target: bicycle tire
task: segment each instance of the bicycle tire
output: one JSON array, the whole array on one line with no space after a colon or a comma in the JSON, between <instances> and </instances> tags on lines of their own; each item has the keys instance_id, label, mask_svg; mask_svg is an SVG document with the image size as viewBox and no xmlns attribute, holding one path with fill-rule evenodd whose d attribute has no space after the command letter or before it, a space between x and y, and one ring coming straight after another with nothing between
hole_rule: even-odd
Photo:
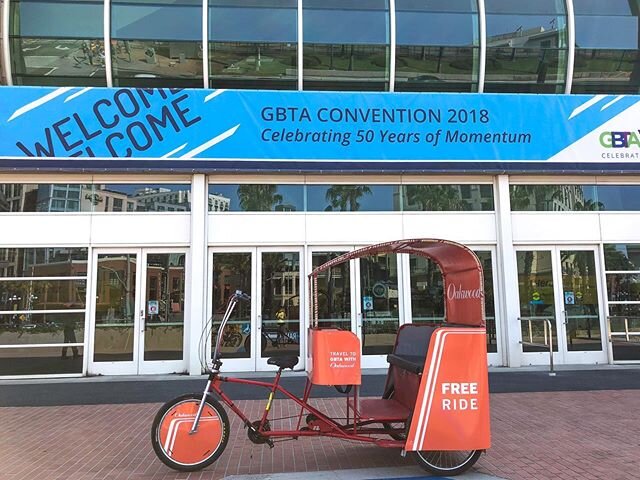
<instances>
[{"instance_id":1,"label":"bicycle tire","mask_svg":"<svg viewBox=\"0 0 640 480\"><path fill-rule=\"evenodd\" d=\"M201 400L201 394L185 394L164 404L157 413L154 419L151 430L151 438L153 449L160 460L169 467L177 471L190 472L202 469L216 461L226 448L228 441L230 428L227 414L221 404L216 400L208 396L205 403L197 431L193 434L189 433Z\"/></svg>"},{"instance_id":2,"label":"bicycle tire","mask_svg":"<svg viewBox=\"0 0 640 480\"><path fill-rule=\"evenodd\" d=\"M425 470L435 475L448 476L454 476L466 471L474 465L479 458L482 452L481 450L471 450L467 451L420 451L412 452L415 462Z\"/></svg>"}]
</instances>

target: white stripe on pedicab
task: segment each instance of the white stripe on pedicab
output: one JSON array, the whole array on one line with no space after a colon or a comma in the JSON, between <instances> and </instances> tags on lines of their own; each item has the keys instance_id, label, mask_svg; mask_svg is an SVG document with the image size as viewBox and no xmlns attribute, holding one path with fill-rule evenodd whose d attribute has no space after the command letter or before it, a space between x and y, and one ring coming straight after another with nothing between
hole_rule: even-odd
<instances>
[{"instance_id":1,"label":"white stripe on pedicab","mask_svg":"<svg viewBox=\"0 0 640 480\"><path fill-rule=\"evenodd\" d=\"M441 331L437 331L436 334L436 338L434 344L434 349L430 356L429 363L429 370L426 381L423 396L422 403L418 412L418 422L415 435L413 441L413 449L415 450L418 443L419 434L422 429L422 425L425 418L424 413L428 397L428 393L431 384L433 373L435 367L433 359L438 351L440 343Z\"/></svg>"},{"instance_id":2,"label":"white stripe on pedicab","mask_svg":"<svg viewBox=\"0 0 640 480\"><path fill-rule=\"evenodd\" d=\"M428 397L427 406L425 414L425 419L420 432L417 432L416 439L418 444L416 449L421 450L422 446L423 446L429 421L434 396L437 385L438 376L445 344L446 337L449 332L442 332L442 336L439 350L433 355L437 356L435 359L435 368L430 389L428 393Z\"/></svg>"}]
</instances>

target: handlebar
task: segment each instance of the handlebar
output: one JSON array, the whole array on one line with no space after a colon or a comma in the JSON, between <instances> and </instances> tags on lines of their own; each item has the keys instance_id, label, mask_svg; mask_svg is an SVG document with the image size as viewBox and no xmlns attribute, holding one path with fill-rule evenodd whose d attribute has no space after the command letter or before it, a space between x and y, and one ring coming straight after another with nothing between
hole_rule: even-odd
<instances>
[{"instance_id":1,"label":"handlebar","mask_svg":"<svg viewBox=\"0 0 640 480\"><path fill-rule=\"evenodd\" d=\"M247 294L237 289L233 296L234 299L245 301L250 301L251 299L251 297Z\"/></svg>"},{"instance_id":2,"label":"handlebar","mask_svg":"<svg viewBox=\"0 0 640 480\"><path fill-rule=\"evenodd\" d=\"M221 363L219 359L221 343L224 329L236 305L240 301L250 301L251 297L247 294L237 289L234 294L229 299L226 310L221 321L220 326L218 329L216 343L212 358L215 370L219 370Z\"/></svg>"}]
</instances>

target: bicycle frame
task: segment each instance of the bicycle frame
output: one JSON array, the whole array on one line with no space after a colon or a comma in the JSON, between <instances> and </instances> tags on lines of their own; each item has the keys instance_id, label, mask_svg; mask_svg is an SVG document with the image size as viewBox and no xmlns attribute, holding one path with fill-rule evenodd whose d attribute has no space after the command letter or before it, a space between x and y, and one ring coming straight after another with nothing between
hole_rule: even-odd
<instances>
[{"instance_id":1,"label":"bicycle frame","mask_svg":"<svg viewBox=\"0 0 640 480\"><path fill-rule=\"evenodd\" d=\"M209 377L204 394L205 399L209 393L214 393L243 421L246 426L267 439L276 438L295 438L303 436L325 436L372 443L382 447L397 448L402 448L405 442L371 437L371 435L380 434L388 435L390 429L380 428L367 428L366 425L383 421L399 421L393 418L380 418L362 421L354 410L353 422L349 422L349 413L351 409L347 400L347 423L343 424L339 423L308 403L312 385L307 379L302 399L297 397L279 384L282 371L280 368L272 382L220 376L217 372L212 373ZM257 429L241 409L223 392L222 383L234 383L264 388L269 390L268 399ZM287 398L294 401L300 408L296 430L275 430L265 429L270 411L276 392L280 392ZM302 418L305 411L315 416L319 424L317 429L301 428ZM357 400L357 389L352 396Z\"/></svg>"}]
</instances>

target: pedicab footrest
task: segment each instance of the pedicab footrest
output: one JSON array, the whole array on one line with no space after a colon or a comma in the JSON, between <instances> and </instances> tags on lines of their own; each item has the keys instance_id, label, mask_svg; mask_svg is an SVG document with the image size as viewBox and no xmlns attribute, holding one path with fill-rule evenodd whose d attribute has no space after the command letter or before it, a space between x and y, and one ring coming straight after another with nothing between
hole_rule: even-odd
<instances>
[{"instance_id":1,"label":"pedicab footrest","mask_svg":"<svg viewBox=\"0 0 640 480\"><path fill-rule=\"evenodd\" d=\"M409 417L410 409L406 407L399 402L393 399L360 399L359 404L359 408L355 408L353 399L349 399L349 406L355 411L357 416L362 420L398 421L404 421Z\"/></svg>"}]
</instances>

